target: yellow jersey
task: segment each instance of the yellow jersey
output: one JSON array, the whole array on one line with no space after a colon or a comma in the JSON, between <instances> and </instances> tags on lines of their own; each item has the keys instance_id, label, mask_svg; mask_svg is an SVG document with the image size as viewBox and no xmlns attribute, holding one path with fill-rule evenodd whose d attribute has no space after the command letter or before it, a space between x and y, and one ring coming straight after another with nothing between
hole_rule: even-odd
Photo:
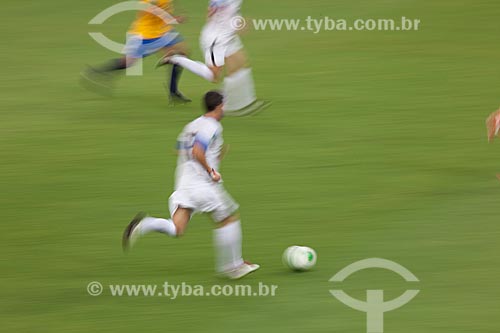
<instances>
[{"instance_id":1,"label":"yellow jersey","mask_svg":"<svg viewBox=\"0 0 500 333\"><path fill-rule=\"evenodd\" d=\"M141 0L141 3L150 4L159 7L167 13L172 16L172 18L162 18L155 14L150 12L142 11L138 13L137 17L128 33L141 35L143 39L152 39L161 37L169 31L173 29L172 25L166 23L165 20L173 19L173 6L172 0Z\"/></svg>"}]
</instances>

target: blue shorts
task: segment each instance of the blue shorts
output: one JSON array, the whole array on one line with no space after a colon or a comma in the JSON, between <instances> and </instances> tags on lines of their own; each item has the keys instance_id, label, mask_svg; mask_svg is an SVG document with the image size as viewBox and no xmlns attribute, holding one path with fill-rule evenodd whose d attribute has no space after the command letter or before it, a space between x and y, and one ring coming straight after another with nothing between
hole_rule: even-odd
<instances>
[{"instance_id":1,"label":"blue shorts","mask_svg":"<svg viewBox=\"0 0 500 333\"><path fill-rule=\"evenodd\" d=\"M183 41L184 40L180 34L175 30L171 30L162 36L158 38L148 39L143 39L141 35L133 34L128 34L127 41L124 52L128 56L134 58L142 58L152 54L164 48L173 46Z\"/></svg>"}]
</instances>

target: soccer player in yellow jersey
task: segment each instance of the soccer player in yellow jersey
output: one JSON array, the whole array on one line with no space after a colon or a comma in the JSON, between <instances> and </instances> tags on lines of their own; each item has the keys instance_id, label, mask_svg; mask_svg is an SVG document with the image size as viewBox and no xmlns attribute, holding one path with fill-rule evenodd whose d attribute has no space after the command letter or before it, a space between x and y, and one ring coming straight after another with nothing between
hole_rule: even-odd
<instances>
[{"instance_id":1,"label":"soccer player in yellow jersey","mask_svg":"<svg viewBox=\"0 0 500 333\"><path fill-rule=\"evenodd\" d=\"M187 54L187 47L183 39L178 32L174 29L173 24L184 22L184 17L173 15L173 0L140 0L145 6L144 10L140 11L137 16L128 33L127 41L124 52L124 57L110 61L110 62L98 68L90 68L83 73L84 78L94 82L109 79L108 73L123 70L133 65L137 60L162 50L166 53L173 53ZM169 89L170 97L171 102L191 102L191 100L185 97L178 89L178 82L183 68L177 65L172 67Z\"/></svg>"}]
</instances>

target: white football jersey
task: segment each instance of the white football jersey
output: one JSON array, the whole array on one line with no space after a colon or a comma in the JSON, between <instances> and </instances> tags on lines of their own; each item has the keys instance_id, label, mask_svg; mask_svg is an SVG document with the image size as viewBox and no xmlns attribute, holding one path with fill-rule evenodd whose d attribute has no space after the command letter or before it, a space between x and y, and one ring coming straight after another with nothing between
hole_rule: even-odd
<instances>
[{"instance_id":1,"label":"white football jersey","mask_svg":"<svg viewBox=\"0 0 500 333\"><path fill-rule=\"evenodd\" d=\"M219 121L211 117L201 116L185 126L177 140L177 149L179 154L178 158L176 174L176 189L183 187L185 188L198 186L201 183L213 183L211 177L202 165L194 159L192 152L195 144L199 144L205 148L205 154L208 165L217 170L219 169L220 157L223 146L222 126Z\"/></svg>"},{"instance_id":2,"label":"white football jersey","mask_svg":"<svg viewBox=\"0 0 500 333\"><path fill-rule=\"evenodd\" d=\"M215 12L212 16L208 18L208 21L203 30L202 34L207 38L217 39L217 42L224 43L235 35L236 30L234 26L234 18L241 15L240 13L243 0L210 0L209 5L210 8L215 10Z\"/></svg>"}]
</instances>

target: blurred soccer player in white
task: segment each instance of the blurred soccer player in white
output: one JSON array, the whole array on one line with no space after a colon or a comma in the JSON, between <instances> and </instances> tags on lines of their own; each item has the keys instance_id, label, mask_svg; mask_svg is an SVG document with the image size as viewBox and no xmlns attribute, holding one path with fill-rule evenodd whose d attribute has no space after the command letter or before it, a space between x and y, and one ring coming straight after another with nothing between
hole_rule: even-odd
<instances>
[{"instance_id":1,"label":"blurred soccer player in white","mask_svg":"<svg viewBox=\"0 0 500 333\"><path fill-rule=\"evenodd\" d=\"M225 190L221 182L221 176L218 172L223 147L222 126L220 122L223 116L223 97L220 93L212 91L205 95L206 114L193 121L186 126L178 138L177 146L179 155L177 165L175 190L169 199L170 219L150 217L140 213L135 217L125 230L123 238L124 249L128 249L135 241L139 237L151 232L159 232L174 237L183 235L193 213L210 213L217 225L214 231L214 241L217 252L217 272L232 279L238 279L258 269L261 266L243 261L241 245L242 239L240 219L236 213L239 206Z\"/></svg>"},{"instance_id":2,"label":"blurred soccer player in white","mask_svg":"<svg viewBox=\"0 0 500 333\"><path fill-rule=\"evenodd\" d=\"M257 100L251 68L247 67L247 58L243 49L243 45L238 35L237 22L243 0L210 0L207 18L207 22L202 31L200 40L201 48L205 58L205 64L190 59L182 55L167 56L160 60L158 66L169 64L178 65L209 81L216 82L220 80L224 67L226 71L224 81L225 110L228 115L238 113L242 115L263 109L268 106L269 102Z\"/></svg>"}]
</instances>

